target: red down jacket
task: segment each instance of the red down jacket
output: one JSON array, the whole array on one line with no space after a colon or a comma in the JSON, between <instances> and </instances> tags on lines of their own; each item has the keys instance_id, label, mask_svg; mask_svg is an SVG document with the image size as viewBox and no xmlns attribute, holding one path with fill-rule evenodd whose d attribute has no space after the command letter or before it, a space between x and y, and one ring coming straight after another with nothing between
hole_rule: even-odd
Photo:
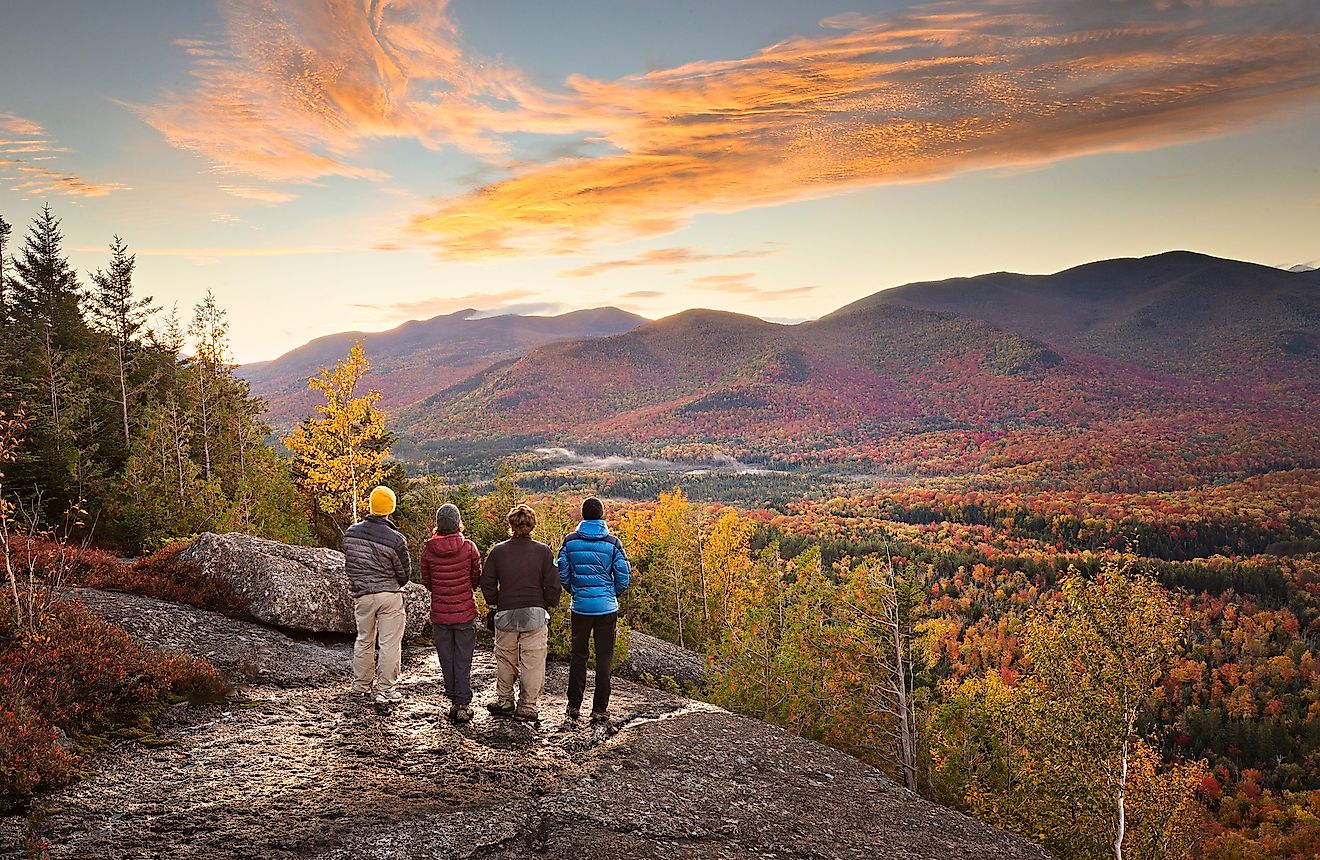
<instances>
[{"instance_id":1,"label":"red down jacket","mask_svg":"<svg viewBox=\"0 0 1320 860\"><path fill-rule=\"evenodd\" d=\"M432 623L449 625L467 623L475 620L477 613L473 591L479 585L481 573L481 559L475 544L460 533L442 536L436 535L427 540L423 546L421 556L421 582L431 592L431 608L430 615Z\"/></svg>"}]
</instances>

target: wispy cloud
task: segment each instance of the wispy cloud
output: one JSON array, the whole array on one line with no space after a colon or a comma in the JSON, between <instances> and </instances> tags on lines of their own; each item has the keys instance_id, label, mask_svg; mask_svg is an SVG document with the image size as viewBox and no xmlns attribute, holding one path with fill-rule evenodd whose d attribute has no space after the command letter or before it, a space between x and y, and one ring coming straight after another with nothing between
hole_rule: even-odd
<instances>
[{"instance_id":1,"label":"wispy cloud","mask_svg":"<svg viewBox=\"0 0 1320 860\"><path fill-rule=\"evenodd\" d=\"M567 95L526 107L543 110L562 127L600 135L618 148L617 154L561 160L520 170L514 176L445 201L413 222L417 232L431 235L443 254L461 258L517 253L570 253L598 243L663 233L701 212L727 212L828 195L877 184L929 180L968 170L1038 163L1096 151L1153 147L1246 125L1263 112L1313 98L1320 88L1320 7L1310 0L1204 3L985 0L934 4L886 18L844 17L823 22L833 32L785 41L744 59L697 63L609 81L571 78Z\"/></svg>"},{"instance_id":2,"label":"wispy cloud","mask_svg":"<svg viewBox=\"0 0 1320 860\"><path fill-rule=\"evenodd\" d=\"M274 204L286 203L298 199L299 194L274 189L240 185L222 184L217 187L223 192L236 197Z\"/></svg>"},{"instance_id":3,"label":"wispy cloud","mask_svg":"<svg viewBox=\"0 0 1320 860\"><path fill-rule=\"evenodd\" d=\"M11 113L0 113L0 132L27 137L42 137L45 133L43 127L39 124Z\"/></svg>"},{"instance_id":4,"label":"wispy cloud","mask_svg":"<svg viewBox=\"0 0 1320 860\"><path fill-rule=\"evenodd\" d=\"M817 289L815 285L786 288L764 288L753 283L757 273L749 272L707 275L695 279L691 285L698 289L742 295L757 301L768 301L801 297L806 295Z\"/></svg>"},{"instance_id":5,"label":"wispy cloud","mask_svg":"<svg viewBox=\"0 0 1320 860\"><path fill-rule=\"evenodd\" d=\"M102 197L116 191L127 190L127 186L119 183L95 182L69 172L32 163L56 160L56 154L70 153L70 149L57 145L39 123L10 113L0 113L0 156L0 179L9 182L10 191L27 196L54 194L88 198Z\"/></svg>"},{"instance_id":6,"label":"wispy cloud","mask_svg":"<svg viewBox=\"0 0 1320 860\"><path fill-rule=\"evenodd\" d=\"M194 86L190 92L166 96L159 104L131 106L175 146L202 154L219 169L275 181L305 182L329 175L381 179L387 174L358 157L363 143L374 139L411 138L435 149L448 143L488 156L504 151L480 117L494 114L487 101L513 97L519 86L515 75L506 75L496 64L469 57L460 45L457 29L447 14L447 0L295 0L277 5L266 0L221 0L225 29L221 40L189 39L175 43L193 57Z\"/></svg>"},{"instance_id":7,"label":"wispy cloud","mask_svg":"<svg viewBox=\"0 0 1320 860\"><path fill-rule=\"evenodd\" d=\"M194 87L138 110L174 144L207 157L218 170L274 181L309 181L328 176L384 178L366 143L403 137L433 148L460 146L503 172L470 192L442 200L409 222L413 237L456 259L527 253L564 254L674 230L700 212L737 212L887 183L926 181L969 170L1014 168L1105 150L1149 148L1247 126L1264 112L1293 105L1320 92L1320 4L1300 0L952 0L881 17L839 16L822 21L819 32L777 43L747 57L682 65L608 81L572 76L555 90L531 84L518 70L474 55L464 44L445 1L390 0L222 0L222 38L179 43L193 58ZM557 140L560 148L534 164L509 161L507 141L515 134ZM631 264L604 261L564 273L579 278Z\"/></svg>"},{"instance_id":8,"label":"wispy cloud","mask_svg":"<svg viewBox=\"0 0 1320 860\"><path fill-rule=\"evenodd\" d=\"M354 309L369 312L376 320L387 321L406 319L425 318L467 310L473 311L473 317L494 315L517 312L536 312L559 307L554 303L536 302L530 304L522 301L541 296L537 290L515 289L506 291L473 293L457 296L445 296L386 304L361 303L351 305ZM524 309L533 305L537 309L531 311Z\"/></svg>"},{"instance_id":9,"label":"wispy cloud","mask_svg":"<svg viewBox=\"0 0 1320 860\"><path fill-rule=\"evenodd\" d=\"M216 263L221 259L251 257L271 257L328 254L339 253L349 249L324 246L276 246L274 247L188 247L166 248L155 247L133 248L133 253L139 257L173 257L184 258L196 263L209 265ZM87 252L103 252L105 248L95 247L81 247L76 250ZM211 220L222 222L237 220L221 213Z\"/></svg>"},{"instance_id":10,"label":"wispy cloud","mask_svg":"<svg viewBox=\"0 0 1320 860\"><path fill-rule=\"evenodd\" d=\"M588 277L622 269L650 266L680 266L689 264L761 257L774 253L774 249L756 249L725 253L710 253L702 252L686 247L668 247L645 251L633 257L610 259L559 272L560 277Z\"/></svg>"}]
</instances>

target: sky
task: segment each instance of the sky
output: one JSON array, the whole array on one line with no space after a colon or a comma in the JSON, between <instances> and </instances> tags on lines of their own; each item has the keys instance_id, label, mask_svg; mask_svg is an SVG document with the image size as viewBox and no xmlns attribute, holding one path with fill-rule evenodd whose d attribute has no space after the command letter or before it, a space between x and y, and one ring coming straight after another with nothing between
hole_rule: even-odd
<instances>
[{"instance_id":1,"label":"sky","mask_svg":"<svg viewBox=\"0 0 1320 860\"><path fill-rule=\"evenodd\" d=\"M654 318L698 306L786 321L813 318L872 292L904 283L1001 271L1047 273L1095 260L1184 249L1281 266L1320 259L1320 4L1311 0L954 0L934 3L761 0L539 2L504 0L118 0L114 3L52 0L6 8L0 37L0 211L19 238L45 203L61 218L74 265L84 274L105 265L114 234L137 254L136 284L162 307L187 311L209 289L229 312L235 361L268 360L320 334L381 328L462 309L543 314L611 304Z\"/></svg>"}]
</instances>

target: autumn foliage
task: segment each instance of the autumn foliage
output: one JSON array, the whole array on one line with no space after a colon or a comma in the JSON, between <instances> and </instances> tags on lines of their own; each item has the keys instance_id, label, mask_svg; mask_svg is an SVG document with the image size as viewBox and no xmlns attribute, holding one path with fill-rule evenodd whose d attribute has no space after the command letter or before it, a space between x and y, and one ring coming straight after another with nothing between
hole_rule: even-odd
<instances>
[{"instance_id":1,"label":"autumn foliage","mask_svg":"<svg viewBox=\"0 0 1320 860\"><path fill-rule=\"evenodd\" d=\"M179 655L162 654L135 641L120 629L96 617L76 602L58 601L49 608L36 633L18 630L0 621L0 733L0 803L10 802L36 789L65 782L76 774L81 762L82 738L120 725L135 724L181 698L217 700L226 690L216 671L204 661ZM0 618L11 618L6 600Z\"/></svg>"}]
</instances>

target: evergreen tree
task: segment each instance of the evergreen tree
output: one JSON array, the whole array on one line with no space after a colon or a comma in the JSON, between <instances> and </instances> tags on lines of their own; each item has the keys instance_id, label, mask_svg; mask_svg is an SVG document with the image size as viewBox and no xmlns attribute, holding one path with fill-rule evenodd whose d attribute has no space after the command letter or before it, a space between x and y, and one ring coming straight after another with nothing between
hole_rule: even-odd
<instances>
[{"instance_id":1,"label":"evergreen tree","mask_svg":"<svg viewBox=\"0 0 1320 860\"><path fill-rule=\"evenodd\" d=\"M62 392L56 371L61 359L86 346L88 338L80 307L81 296L76 275L63 254L60 224L47 205L40 216L33 220L21 256L14 259L15 275L9 299L16 335L38 349L37 367L30 370L44 382L49 418L57 429L61 426Z\"/></svg>"},{"instance_id":2,"label":"evergreen tree","mask_svg":"<svg viewBox=\"0 0 1320 860\"><path fill-rule=\"evenodd\" d=\"M133 276L136 260L122 240L115 235L111 248L112 259L107 270L98 270L91 275L94 286L88 297L88 306L93 322L110 340L113 352L115 382L117 386L125 450L131 445L130 394L134 393L130 380L143 348L140 338L152 309L151 297L136 298L133 293Z\"/></svg>"},{"instance_id":3,"label":"evergreen tree","mask_svg":"<svg viewBox=\"0 0 1320 860\"><path fill-rule=\"evenodd\" d=\"M16 485L43 495L53 510L83 498L97 470L94 457L99 430L93 394L87 378L93 338L80 307L82 297L75 272L64 255L60 224L47 205L31 224L21 254L13 259L14 277L10 280L7 301L12 322L10 368L7 374L22 399L33 402L29 444L15 470Z\"/></svg>"},{"instance_id":4,"label":"evergreen tree","mask_svg":"<svg viewBox=\"0 0 1320 860\"><path fill-rule=\"evenodd\" d=\"M228 324L224 310L219 307L212 291L208 290L202 302L195 306L189 334L194 340L194 356L191 369L190 382L194 389L194 396L200 418L200 441L202 446L204 478L209 481L213 478L212 437L218 423L217 404L222 394L220 390L224 378L229 376L231 368L227 361L227 340Z\"/></svg>"}]
</instances>

